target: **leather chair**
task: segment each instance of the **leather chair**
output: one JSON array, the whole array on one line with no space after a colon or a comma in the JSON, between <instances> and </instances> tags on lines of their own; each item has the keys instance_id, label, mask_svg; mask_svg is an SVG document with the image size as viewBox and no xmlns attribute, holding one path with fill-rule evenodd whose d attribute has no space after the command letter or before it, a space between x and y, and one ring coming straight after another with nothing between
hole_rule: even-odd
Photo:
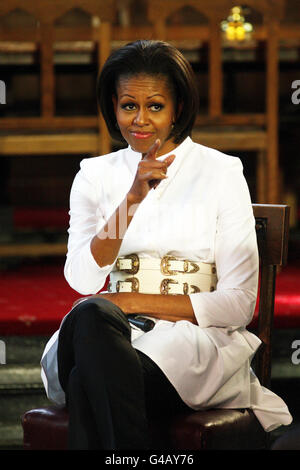
<instances>
[{"instance_id":1,"label":"leather chair","mask_svg":"<svg viewBox=\"0 0 300 470\"><path fill-rule=\"evenodd\" d=\"M159 421L152 421L151 426L155 449L213 450L231 449L261 449L268 448L268 434L263 429L251 409L213 409L204 411L190 411ZM256 333L263 342L257 353L253 367L262 385L270 388L271 368L271 336L274 310L275 286L277 267L286 264L287 256L289 220L289 207L284 205L268 205L254 204L253 209L256 220L256 229L260 258L260 276L258 321ZM24 449L36 450L67 449L68 414L66 408L61 408L53 405L46 407L27 411L22 417L22 423L24 435Z\"/></svg>"}]
</instances>

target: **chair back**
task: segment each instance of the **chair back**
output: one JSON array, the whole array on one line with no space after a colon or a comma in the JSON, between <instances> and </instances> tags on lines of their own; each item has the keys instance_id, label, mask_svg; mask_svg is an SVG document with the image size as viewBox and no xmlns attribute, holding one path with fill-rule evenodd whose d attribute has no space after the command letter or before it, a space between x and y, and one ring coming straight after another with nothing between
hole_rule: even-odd
<instances>
[{"instance_id":1,"label":"chair back","mask_svg":"<svg viewBox=\"0 0 300 470\"><path fill-rule=\"evenodd\" d=\"M256 229L260 261L259 305L258 314L258 328L257 335L261 339L262 343L256 355L255 364L255 372L260 381L263 386L270 387L271 375L272 333L274 312L275 294L276 278L278 266L283 266L287 263L289 219L290 208L286 205L253 204L253 210L256 222Z\"/></svg>"}]
</instances>

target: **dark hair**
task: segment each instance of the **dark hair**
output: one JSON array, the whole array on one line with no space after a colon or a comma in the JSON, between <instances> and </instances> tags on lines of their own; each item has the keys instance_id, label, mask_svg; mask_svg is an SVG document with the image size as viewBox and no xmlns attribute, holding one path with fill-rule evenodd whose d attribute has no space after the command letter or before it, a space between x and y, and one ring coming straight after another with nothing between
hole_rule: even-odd
<instances>
[{"instance_id":1,"label":"dark hair","mask_svg":"<svg viewBox=\"0 0 300 470\"><path fill-rule=\"evenodd\" d=\"M177 117L174 126L170 135L173 139L175 143L181 143L186 137L190 135L197 115L199 103L198 98L198 90L194 74L191 66L182 54L173 46L163 41L147 40L139 40L126 45L111 54L105 63L101 71L97 80L97 93L98 103L111 136L118 141L125 142L116 124L116 119L112 100L112 96L117 94L116 90L119 78L123 76L135 76L141 74L164 76L168 79L169 84L174 97Z\"/></svg>"}]
</instances>

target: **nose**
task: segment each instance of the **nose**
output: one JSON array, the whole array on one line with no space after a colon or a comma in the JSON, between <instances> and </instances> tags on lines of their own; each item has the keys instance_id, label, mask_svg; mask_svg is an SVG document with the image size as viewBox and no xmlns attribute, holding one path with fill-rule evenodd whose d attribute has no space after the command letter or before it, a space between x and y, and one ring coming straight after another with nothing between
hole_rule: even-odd
<instances>
[{"instance_id":1,"label":"nose","mask_svg":"<svg viewBox=\"0 0 300 470\"><path fill-rule=\"evenodd\" d=\"M148 116L147 109L146 111L143 107L139 108L134 118L134 123L139 126L143 126L148 123Z\"/></svg>"}]
</instances>

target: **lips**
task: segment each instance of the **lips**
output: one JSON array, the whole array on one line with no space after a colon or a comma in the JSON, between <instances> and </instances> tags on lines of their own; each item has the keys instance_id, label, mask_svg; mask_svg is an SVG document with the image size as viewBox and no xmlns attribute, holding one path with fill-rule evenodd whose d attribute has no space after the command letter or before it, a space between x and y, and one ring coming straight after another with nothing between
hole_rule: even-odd
<instances>
[{"instance_id":1,"label":"lips","mask_svg":"<svg viewBox=\"0 0 300 470\"><path fill-rule=\"evenodd\" d=\"M133 131L131 131L131 135L135 138L140 139L146 139L152 136L154 134L150 132Z\"/></svg>"}]
</instances>

